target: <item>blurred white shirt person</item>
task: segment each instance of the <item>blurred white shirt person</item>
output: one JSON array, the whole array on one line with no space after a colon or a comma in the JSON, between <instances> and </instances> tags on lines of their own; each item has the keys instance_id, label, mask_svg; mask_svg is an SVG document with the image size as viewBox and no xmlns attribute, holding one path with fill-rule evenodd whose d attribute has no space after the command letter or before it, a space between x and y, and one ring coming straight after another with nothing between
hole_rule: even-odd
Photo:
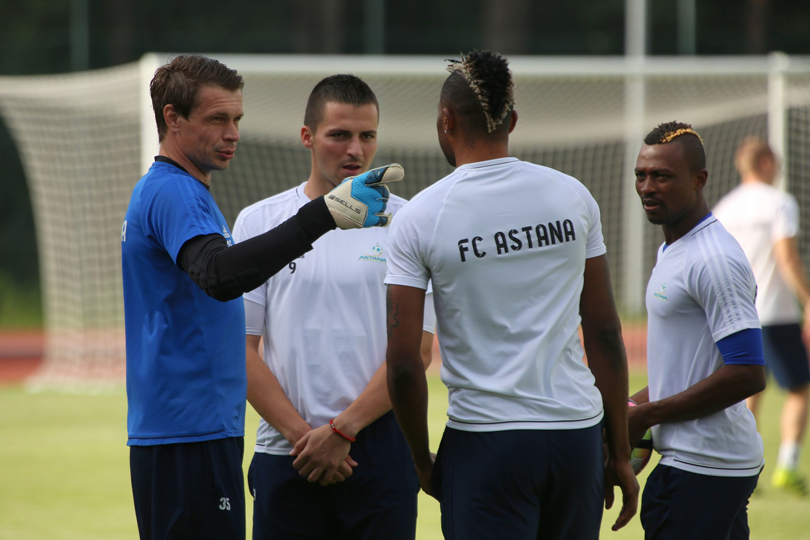
<instances>
[{"instance_id":1,"label":"blurred white shirt person","mask_svg":"<svg viewBox=\"0 0 810 540\"><path fill-rule=\"evenodd\" d=\"M780 168L776 156L767 144L755 137L744 140L737 152L735 163L741 178L741 183L721 199L713 210L716 216L741 245L752 267L758 286L757 307L762 328L766 366L781 387L787 391L781 418L781 440L778 458L771 480L772 486L805 496L808 492L805 480L799 471L802 444L807 425L808 405L810 401L810 372L806 344L810 338L810 317L805 317L802 325L802 310L810 309L810 286L798 248L799 222L799 207L793 196L772 186ZM747 404L756 416L761 398L758 394L747 399Z\"/></svg>"}]
</instances>

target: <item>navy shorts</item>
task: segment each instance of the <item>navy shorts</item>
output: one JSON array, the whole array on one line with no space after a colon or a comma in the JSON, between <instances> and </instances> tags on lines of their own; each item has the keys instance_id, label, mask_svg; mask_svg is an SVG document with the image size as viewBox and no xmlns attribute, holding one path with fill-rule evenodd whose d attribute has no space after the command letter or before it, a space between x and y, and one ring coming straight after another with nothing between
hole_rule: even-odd
<instances>
[{"instance_id":1,"label":"navy shorts","mask_svg":"<svg viewBox=\"0 0 810 540\"><path fill-rule=\"evenodd\" d=\"M244 540L246 534L244 477L242 468L244 438L239 437L200 442L130 447L130 467L136 515L141 540L187 539L206 540Z\"/></svg>"},{"instance_id":2,"label":"navy shorts","mask_svg":"<svg viewBox=\"0 0 810 540\"><path fill-rule=\"evenodd\" d=\"M446 427L433 471L433 491L441 496L442 530L445 538L451 540L497 539L532 540L543 538L563 538L590 539L599 537L604 501L604 471L600 424L589 428L570 430L517 430L494 432L466 432Z\"/></svg>"},{"instance_id":3,"label":"navy shorts","mask_svg":"<svg viewBox=\"0 0 810 540\"><path fill-rule=\"evenodd\" d=\"M350 455L358 464L350 477L343 482L327 486L309 482L298 474L292 465L295 457L260 453L255 453L248 472L249 488L254 497L253 526L253 540L274 539L351 540L374 539L399 540L414 540L416 532L417 500L419 485L409 448L391 411L360 432L351 447Z\"/></svg>"},{"instance_id":4,"label":"navy shorts","mask_svg":"<svg viewBox=\"0 0 810 540\"><path fill-rule=\"evenodd\" d=\"M810 383L810 365L807 353L801 334L801 327L797 324L786 324L784 325L768 325L762 327L763 346L767 369L772 372L779 386L789 391L798 389Z\"/></svg>"},{"instance_id":5,"label":"navy shorts","mask_svg":"<svg viewBox=\"0 0 810 540\"><path fill-rule=\"evenodd\" d=\"M759 475L747 477L722 477L697 474L658 464L647 479L642 496L640 518L645 534L645 540L689 539L694 540L745 540L749 538L747 507L749 499L757 484Z\"/></svg>"}]
</instances>

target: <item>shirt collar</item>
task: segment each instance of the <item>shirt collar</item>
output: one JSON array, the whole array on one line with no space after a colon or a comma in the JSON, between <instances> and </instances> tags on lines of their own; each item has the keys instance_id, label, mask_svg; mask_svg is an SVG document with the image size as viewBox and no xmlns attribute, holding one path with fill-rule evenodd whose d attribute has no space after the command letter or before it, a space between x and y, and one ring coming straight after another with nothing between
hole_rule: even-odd
<instances>
[{"instance_id":1,"label":"shirt collar","mask_svg":"<svg viewBox=\"0 0 810 540\"><path fill-rule=\"evenodd\" d=\"M514 157L506 157L477 162L469 163L459 166L458 169L478 169L488 167L497 166L508 163L517 162L520 160Z\"/></svg>"}]
</instances>

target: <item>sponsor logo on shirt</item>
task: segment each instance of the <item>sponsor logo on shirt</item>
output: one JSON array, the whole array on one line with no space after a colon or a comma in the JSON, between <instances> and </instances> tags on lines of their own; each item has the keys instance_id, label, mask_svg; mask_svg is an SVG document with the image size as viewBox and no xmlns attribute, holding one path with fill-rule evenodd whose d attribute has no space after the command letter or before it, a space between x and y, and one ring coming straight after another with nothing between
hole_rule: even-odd
<instances>
[{"instance_id":1,"label":"sponsor logo on shirt","mask_svg":"<svg viewBox=\"0 0 810 540\"><path fill-rule=\"evenodd\" d=\"M663 283L660 288L658 292L653 293L653 296L662 300L667 301L669 300L665 294L666 292L666 283Z\"/></svg>"},{"instance_id":2,"label":"sponsor logo on shirt","mask_svg":"<svg viewBox=\"0 0 810 540\"><path fill-rule=\"evenodd\" d=\"M386 260L383 256L383 249L378 242L371 249L371 253L362 255L358 259L358 260L374 262L382 263L386 263Z\"/></svg>"}]
</instances>

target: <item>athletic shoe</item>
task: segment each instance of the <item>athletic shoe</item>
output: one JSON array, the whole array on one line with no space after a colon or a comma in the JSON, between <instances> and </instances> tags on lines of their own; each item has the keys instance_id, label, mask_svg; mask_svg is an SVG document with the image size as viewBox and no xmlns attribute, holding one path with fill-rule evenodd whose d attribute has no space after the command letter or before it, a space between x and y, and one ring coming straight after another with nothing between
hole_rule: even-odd
<instances>
[{"instance_id":1,"label":"athletic shoe","mask_svg":"<svg viewBox=\"0 0 810 540\"><path fill-rule=\"evenodd\" d=\"M776 469L772 477L771 482L773 487L801 496L808 496L808 490L804 478L795 470L780 467Z\"/></svg>"}]
</instances>

